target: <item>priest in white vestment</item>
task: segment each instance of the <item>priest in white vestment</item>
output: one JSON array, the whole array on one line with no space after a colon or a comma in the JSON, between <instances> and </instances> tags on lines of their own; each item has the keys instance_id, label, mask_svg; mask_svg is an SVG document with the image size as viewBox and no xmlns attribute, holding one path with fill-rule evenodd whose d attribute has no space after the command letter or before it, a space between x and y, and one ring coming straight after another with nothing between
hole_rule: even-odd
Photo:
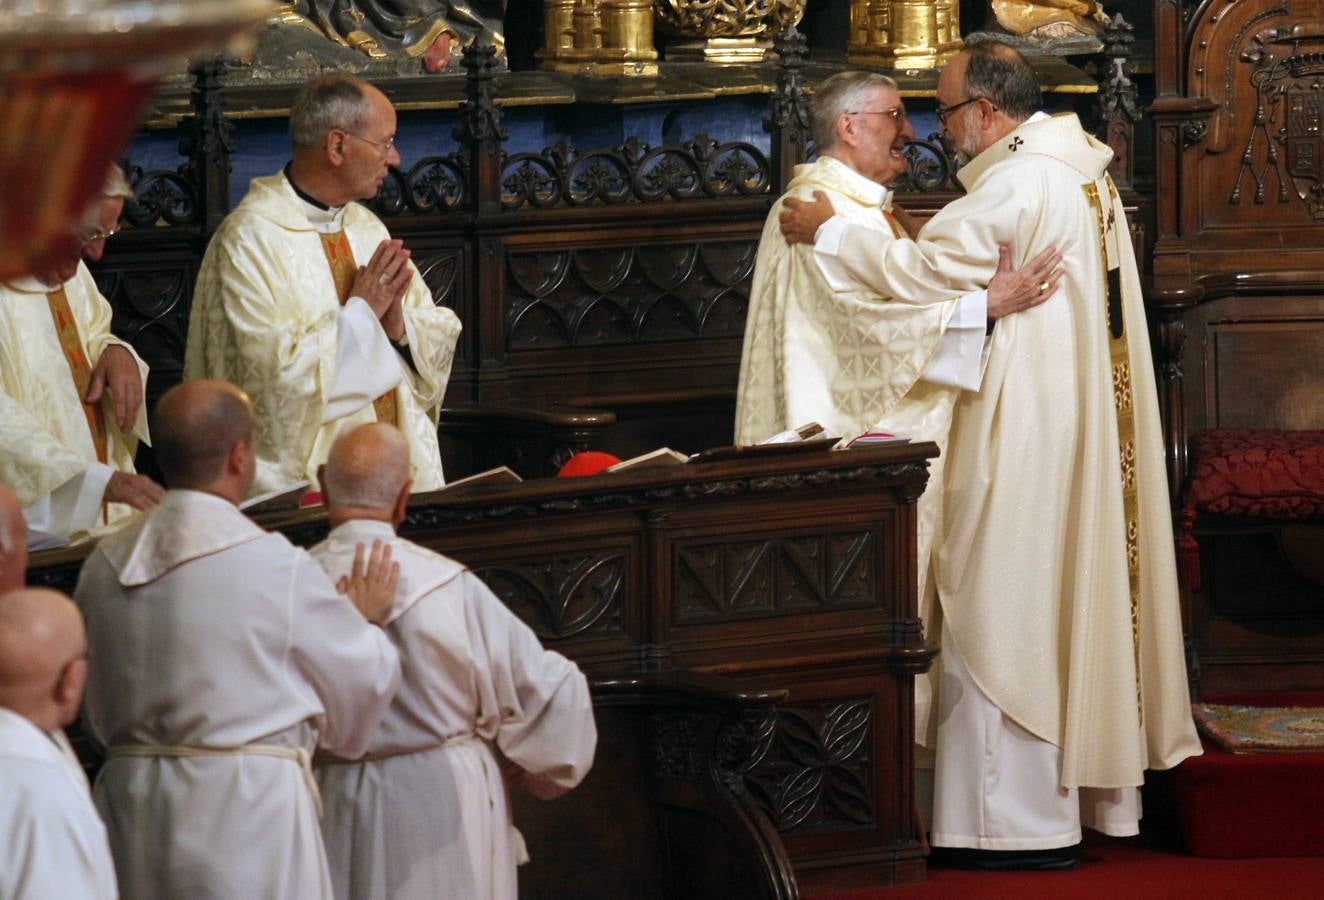
<instances>
[{"instance_id":1,"label":"priest in white vestment","mask_svg":"<svg viewBox=\"0 0 1324 900\"><path fill-rule=\"evenodd\" d=\"M87 673L87 647L82 620L75 605L64 595L43 588L0 593L0 896L9 900L49 900L53 898L112 900L119 895L105 828L93 805L86 777L62 729L76 718Z\"/></svg>"},{"instance_id":2,"label":"priest in white vestment","mask_svg":"<svg viewBox=\"0 0 1324 900\"><path fill-rule=\"evenodd\" d=\"M737 400L735 442L748 445L813 421L846 440L879 431L937 443L941 454L930 463L929 485L918 504L918 563L922 618L931 616L928 564L931 540L938 529L945 444L958 391L978 388L987 321L1041 303L1051 294L1038 288L1042 282L1057 283L1056 254L1050 249L1014 274L1000 268L988 288L930 305L899 304L854 281L848 272L833 269L831 256L816 265L810 248L786 242L778 226L782 199L771 208L760 240L748 310ZM818 159L797 168L785 196L807 198L816 190L828 196L836 215L869 231L877 246L909 238L892 213L891 182L905 170L904 145L915 136L895 82L886 75L843 71L822 82L815 90L811 111Z\"/></svg>"},{"instance_id":3,"label":"priest in white vestment","mask_svg":"<svg viewBox=\"0 0 1324 900\"><path fill-rule=\"evenodd\" d=\"M310 82L295 96L290 115L293 159L282 173L254 180L246 197L223 221L203 258L193 299L185 358L185 378L225 378L252 396L258 420L258 471L252 491L263 494L305 480L312 483L338 431L359 423L380 421L399 426L410 444L415 490L434 490L444 484L436 427L461 325L454 311L438 306L407 252L372 212L355 201L375 196L390 166L401 161L394 147L396 113L382 92L349 76L331 75Z\"/></svg>"},{"instance_id":4,"label":"priest in white vestment","mask_svg":"<svg viewBox=\"0 0 1324 900\"><path fill-rule=\"evenodd\" d=\"M995 864L998 852L1032 854L1009 864L1035 864L1033 853L1076 845L1083 823L1114 835L1136 834L1144 769L1170 767L1201 751L1190 716L1163 449L1148 337L1136 266L1122 205L1106 171L1113 153L1084 132L1075 117L1038 114L1039 94L1035 73L1014 50L993 41L965 49L941 73L938 94L940 121L970 161L958 174L969 193L949 204L925 226L916 242L893 241L881 248L873 231L832 215L826 202L793 209L785 226L796 240L817 235L815 250L864 286L916 305L937 304L989 282L1002 244L1012 244L1020 260L1054 242L1063 253L1066 272L1057 295L1035 309L996 324L981 389L958 400L950 436L943 518L934 564L942 617L941 688L936 725L936 787L931 839L935 846L993 852L977 858Z\"/></svg>"},{"instance_id":5,"label":"priest in white vestment","mask_svg":"<svg viewBox=\"0 0 1324 900\"><path fill-rule=\"evenodd\" d=\"M264 532L237 509L255 470L252 414L244 395L229 384L199 380L175 387L160 400L153 422L160 459L170 489L162 505L102 541L84 566L75 595L87 618L92 658L83 721L108 758L95 783L94 797L106 821L121 889L126 897L322 899L331 896L329 871L319 828L319 801L310 760L318 745L351 756L364 752L399 683L399 654L375 621L384 618L394 590L376 577L342 597L312 558L279 534Z\"/></svg>"},{"instance_id":6,"label":"priest in white vestment","mask_svg":"<svg viewBox=\"0 0 1324 900\"><path fill-rule=\"evenodd\" d=\"M577 786L592 765L597 732L586 679L573 662L541 646L531 629L510 612L481 580L459 563L394 535L408 501L408 450L397 431L382 425L365 425L344 434L334 446L321 481L333 530L327 540L310 551L334 580L349 574L357 545L373 541L386 541L402 571L386 631L399 650L403 673L400 691L362 759L320 759L317 774L324 800L323 829L337 898L516 900L516 866L527 859L522 838L512 822L503 767L512 784L546 800Z\"/></svg>"},{"instance_id":7,"label":"priest in white vestment","mask_svg":"<svg viewBox=\"0 0 1324 900\"><path fill-rule=\"evenodd\" d=\"M134 455L138 442L148 440L144 395L148 368L129 345L110 334L112 310L100 293L91 274L74 252L48 271L0 284L0 480L10 485L24 505L29 528L62 536L87 531L158 503L164 491L150 479L135 474ZM114 230L128 189L117 167L92 209L98 220L85 237L84 253L99 260L106 236Z\"/></svg>"}]
</instances>

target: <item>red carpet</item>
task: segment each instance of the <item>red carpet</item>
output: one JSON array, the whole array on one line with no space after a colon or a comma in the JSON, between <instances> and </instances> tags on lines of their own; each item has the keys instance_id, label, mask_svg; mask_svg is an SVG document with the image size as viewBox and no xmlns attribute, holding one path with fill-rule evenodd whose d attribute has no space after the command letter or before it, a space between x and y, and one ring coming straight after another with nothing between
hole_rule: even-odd
<instances>
[{"instance_id":1,"label":"red carpet","mask_svg":"<svg viewBox=\"0 0 1324 900\"><path fill-rule=\"evenodd\" d=\"M1110 839L1093 836L1087 837L1081 864L1074 871L986 873L941 869L931 870L926 883L889 888L871 888L815 894L805 900L938 900L1059 900L1191 900L1247 900L1251 898L1319 897L1324 894L1324 858L1294 858L1245 860L1201 859L1174 850L1159 850L1141 846L1138 839Z\"/></svg>"},{"instance_id":2,"label":"red carpet","mask_svg":"<svg viewBox=\"0 0 1324 900\"><path fill-rule=\"evenodd\" d=\"M1324 752L1228 754L1206 744L1204 756L1183 762L1171 775L1183 835L1190 853L1200 857L1232 858L1324 856ZM1201 698L1211 702L1265 706L1318 706L1324 699L1324 694L1222 694Z\"/></svg>"}]
</instances>

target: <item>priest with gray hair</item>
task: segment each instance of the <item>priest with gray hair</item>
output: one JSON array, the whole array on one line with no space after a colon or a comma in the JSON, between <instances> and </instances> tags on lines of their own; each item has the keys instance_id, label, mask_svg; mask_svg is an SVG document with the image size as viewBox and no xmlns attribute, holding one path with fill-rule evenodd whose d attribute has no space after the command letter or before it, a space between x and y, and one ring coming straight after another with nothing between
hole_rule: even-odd
<instances>
[{"instance_id":1,"label":"priest with gray hair","mask_svg":"<svg viewBox=\"0 0 1324 900\"><path fill-rule=\"evenodd\" d=\"M292 159L281 173L253 180L247 195L222 223L204 255L192 304L185 358L185 378L229 379L251 396L257 418L257 470L252 492L263 493L313 481L337 434L360 423L382 422L400 427L410 447L415 490L435 490L444 483L436 427L461 326L454 312L437 304L401 240L393 239L380 219L359 202L372 199L400 158L395 145L397 114L385 94L365 82L336 73L306 83L293 98L290 117Z\"/></svg>"}]
</instances>

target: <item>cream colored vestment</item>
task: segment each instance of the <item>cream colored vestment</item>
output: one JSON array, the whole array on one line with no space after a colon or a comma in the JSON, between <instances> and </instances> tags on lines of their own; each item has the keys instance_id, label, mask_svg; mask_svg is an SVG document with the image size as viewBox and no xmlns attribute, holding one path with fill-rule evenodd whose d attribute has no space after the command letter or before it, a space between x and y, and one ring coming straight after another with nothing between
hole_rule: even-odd
<instances>
[{"instance_id":1,"label":"cream colored vestment","mask_svg":"<svg viewBox=\"0 0 1324 900\"><path fill-rule=\"evenodd\" d=\"M254 179L246 198L225 218L204 255L193 300L185 362L185 378L222 378L236 383L252 397L258 424L258 470L252 494L275 490L305 479L316 485L316 472L340 430L377 419L369 390L355 403L345 403L344 390L358 395L360 387L341 377L347 337L342 331L353 326L356 303L372 315L362 300L352 299L342 308L318 232L285 175ZM444 484L437 438L437 422L461 326L455 312L435 304L421 275L410 262L414 275L403 302L411 368L390 349L385 333L368 321L370 333L362 340L363 353L395 389L400 428L409 443L415 491L433 490ZM382 240L391 237L382 222L361 204L351 203L337 214L359 265L366 265Z\"/></svg>"},{"instance_id":2,"label":"cream colored vestment","mask_svg":"<svg viewBox=\"0 0 1324 900\"><path fill-rule=\"evenodd\" d=\"M818 242L839 243L835 253L857 279L882 293L920 303L938 303L956 292L987 284L995 269L1000 242L1012 245L1018 266L1051 244L1063 251L1065 275L1056 294L1040 307L998 321L981 391L963 394L957 405L949 446L942 540L934 554L942 612L971 675L986 695L1019 726L1063 749L1062 788L1139 786L1146 768L1167 768L1201 751L1190 716L1162 439L1144 309L1124 211L1105 171L1113 155L1069 115L1030 119L959 172L969 194L949 204L925 226L917 242L892 242L880 253L875 236L867 229L841 222ZM1108 270L1119 287L1110 314Z\"/></svg>"},{"instance_id":3,"label":"cream colored vestment","mask_svg":"<svg viewBox=\"0 0 1324 900\"><path fill-rule=\"evenodd\" d=\"M53 322L47 295L50 288L31 278L0 284L0 479L16 493L32 528L68 534L132 514L131 507L115 503L102 510L102 495L112 470L134 472L134 455L139 440L148 441L145 401L129 434L122 433L114 423L113 403L108 392L102 399L108 447L105 465L100 464L82 403ZM130 346L110 334L112 311L85 265L80 262L76 274L63 286L89 366L94 368L106 346L120 345L130 352L138 365L145 390L148 368Z\"/></svg>"},{"instance_id":4,"label":"cream colored vestment","mask_svg":"<svg viewBox=\"0 0 1324 900\"><path fill-rule=\"evenodd\" d=\"M75 596L86 617L91 657L83 714L89 734L110 752L93 788L96 804L105 818L121 890L126 898L279 898L322 900L332 893L314 795L298 761L273 755L268 748L281 748L310 757L318 746L340 754L361 754L388 708L401 679L398 654L383 630L366 622L345 596L339 595L313 558L278 534L264 532L223 498L200 491L170 490L161 505L102 540L83 568Z\"/></svg>"},{"instance_id":5,"label":"cream colored vestment","mask_svg":"<svg viewBox=\"0 0 1324 900\"><path fill-rule=\"evenodd\" d=\"M86 778L63 732L48 734L16 712L0 706L0 830L0 896L9 900L46 900L50 898L79 898L83 900L114 900L119 895L105 828L92 803Z\"/></svg>"},{"instance_id":6,"label":"cream colored vestment","mask_svg":"<svg viewBox=\"0 0 1324 900\"><path fill-rule=\"evenodd\" d=\"M958 389L948 384L933 383L931 368L943 340L961 310L954 291L940 303L924 306L894 302L887 296L837 276L826 261L816 262L811 247L787 244L778 227L781 199L771 209L760 242L748 311L737 400L735 439L738 444L753 444L776 433L814 421L848 439L869 431L885 431L944 446ZM838 219L858 227L876 249L900 238L885 210L891 207L891 192L832 157L824 156L797 168L786 195L809 199L816 190L828 194ZM929 618L932 593L928 588L929 546L940 524L943 454L930 462L929 485L918 505L921 617ZM973 361L976 374L985 321L981 310L974 325Z\"/></svg>"},{"instance_id":7,"label":"cream colored vestment","mask_svg":"<svg viewBox=\"0 0 1324 900\"><path fill-rule=\"evenodd\" d=\"M524 770L526 787L539 797L556 797L580 783L592 764L596 743L594 714L585 676L563 655L543 648L530 628L513 615L482 581L458 563L396 536L388 523L357 519L338 526L326 541L310 550L334 581L350 571L357 544L381 540L390 546L402 572L395 605L385 631L399 650L403 673L400 690L362 761L318 765L324 805L323 828L336 898L516 900L516 866L527 859L522 839L512 822L506 789L492 746Z\"/></svg>"}]
</instances>

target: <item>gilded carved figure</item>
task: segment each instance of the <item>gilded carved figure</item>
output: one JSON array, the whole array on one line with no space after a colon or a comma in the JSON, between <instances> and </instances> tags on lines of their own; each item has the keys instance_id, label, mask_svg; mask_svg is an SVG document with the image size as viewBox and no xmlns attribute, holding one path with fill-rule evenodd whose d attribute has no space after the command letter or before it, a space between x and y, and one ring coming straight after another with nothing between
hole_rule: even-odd
<instances>
[{"instance_id":1,"label":"gilded carved figure","mask_svg":"<svg viewBox=\"0 0 1324 900\"><path fill-rule=\"evenodd\" d=\"M427 71L442 71L462 46L483 33L500 51L504 46L502 26L506 0L295 0L282 4L277 12L279 22L306 26L342 46L356 50L373 60L407 57L420 59Z\"/></svg>"}]
</instances>

